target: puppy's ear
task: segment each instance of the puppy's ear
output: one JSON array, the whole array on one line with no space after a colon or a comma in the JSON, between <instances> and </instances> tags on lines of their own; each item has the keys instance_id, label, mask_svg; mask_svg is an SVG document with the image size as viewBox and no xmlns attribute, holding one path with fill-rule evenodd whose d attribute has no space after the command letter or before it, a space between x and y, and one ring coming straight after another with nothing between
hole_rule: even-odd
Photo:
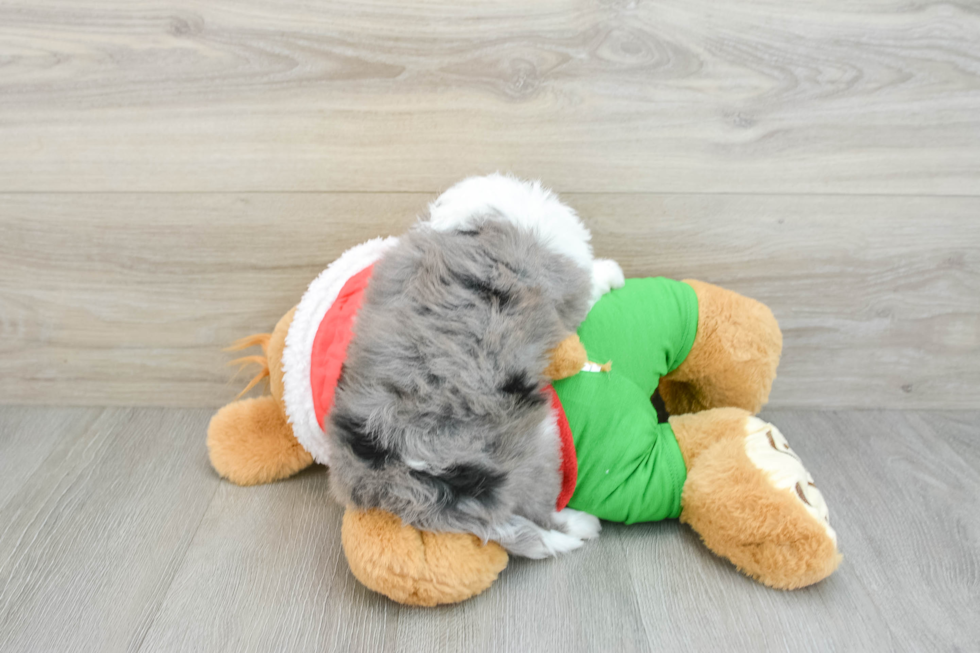
<instances>
[{"instance_id":1,"label":"puppy's ear","mask_svg":"<svg viewBox=\"0 0 980 653\"><path fill-rule=\"evenodd\" d=\"M577 334L572 333L549 353L550 363L543 373L548 379L557 380L572 376L580 371L588 361L586 351Z\"/></svg>"}]
</instances>

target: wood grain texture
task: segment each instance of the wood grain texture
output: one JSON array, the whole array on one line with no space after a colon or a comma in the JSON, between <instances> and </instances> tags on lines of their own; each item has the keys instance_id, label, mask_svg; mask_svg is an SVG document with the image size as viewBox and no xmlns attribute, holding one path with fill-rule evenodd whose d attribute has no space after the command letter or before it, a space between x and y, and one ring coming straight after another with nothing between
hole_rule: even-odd
<instances>
[{"instance_id":1,"label":"wood grain texture","mask_svg":"<svg viewBox=\"0 0 980 653\"><path fill-rule=\"evenodd\" d=\"M980 166L980 11L970 2L876 0L859 3L829 0L799 5L772 0L647 2L562 0L463 3L447 0L419 3L382 0L362 2L139 0L6 0L0 10L0 191L287 191L438 191L462 175L502 169L546 179L561 191L978 194Z\"/></svg>"},{"instance_id":2,"label":"wood grain texture","mask_svg":"<svg viewBox=\"0 0 980 653\"><path fill-rule=\"evenodd\" d=\"M10 403L220 406L233 398L244 381L231 382L222 346L246 334L268 330L295 303L316 274L345 249L374 236L402 233L433 197L426 194L7 194L0 199L0 401ZM772 307L785 333L784 356L772 396L774 406L967 408L976 405L980 375L980 199L965 197L593 194L563 194L592 227L597 254L617 258L630 276L697 277L757 298Z\"/></svg>"},{"instance_id":3,"label":"wood grain texture","mask_svg":"<svg viewBox=\"0 0 980 653\"><path fill-rule=\"evenodd\" d=\"M44 459L22 460L35 470L0 501L0 651L137 651L219 482L203 455L203 437L209 411L169 411L158 409L107 409L83 426L81 418L71 427L55 431L58 443ZM3 408L0 413L5 440L23 448L36 437L37 428L61 421L57 411L33 412L33 419L23 419L23 409Z\"/></svg>"},{"instance_id":4,"label":"wood grain texture","mask_svg":"<svg viewBox=\"0 0 980 653\"><path fill-rule=\"evenodd\" d=\"M780 411L772 416L805 461L819 460L810 467L819 485L825 491L837 521L848 525L842 550L846 557L840 571L855 577L875 600L877 620L888 626L896 645L911 651L976 650L980 645L980 623L974 616L980 612L980 514L976 509L980 495L980 413L961 413L954 422L941 414L925 413L906 414L886 411L803 413ZM963 448L963 435L968 432L970 445Z\"/></svg>"},{"instance_id":5,"label":"wood grain texture","mask_svg":"<svg viewBox=\"0 0 980 653\"><path fill-rule=\"evenodd\" d=\"M225 650L306 651L381 650L386 629L362 627L382 615L352 601L350 597L369 594L350 574L340 544L341 507L329 495L324 468L317 467L281 483L253 488L239 488L223 482L213 501L140 651L208 651ZM188 621L189 613L204 617ZM375 599L374 607L387 608Z\"/></svg>"},{"instance_id":6,"label":"wood grain texture","mask_svg":"<svg viewBox=\"0 0 980 653\"><path fill-rule=\"evenodd\" d=\"M207 413L196 409L73 410L92 419L80 434L66 425L55 448L20 460L34 471L0 493L0 651L272 651L524 651L573 653L598 650L853 651L972 651L980 647L980 523L980 412L768 410L763 416L779 426L806 463L827 498L845 559L833 577L809 589L789 592L771 590L749 580L704 549L693 532L675 522L625 526L606 523L601 537L571 555L547 561L514 560L489 591L463 604L435 609L406 609L364 589L351 575L339 547L340 508L329 498L327 471L315 467L283 483L243 489L217 480L207 464L204 437ZM0 452L27 446L39 428L61 422L71 409L0 407Z\"/></svg>"},{"instance_id":7,"label":"wood grain texture","mask_svg":"<svg viewBox=\"0 0 980 653\"><path fill-rule=\"evenodd\" d=\"M96 408L57 408L41 411L27 407L5 407L0 422L0 511L6 503L44 462L52 451L64 440L81 437L89 428L103 410Z\"/></svg>"}]
</instances>

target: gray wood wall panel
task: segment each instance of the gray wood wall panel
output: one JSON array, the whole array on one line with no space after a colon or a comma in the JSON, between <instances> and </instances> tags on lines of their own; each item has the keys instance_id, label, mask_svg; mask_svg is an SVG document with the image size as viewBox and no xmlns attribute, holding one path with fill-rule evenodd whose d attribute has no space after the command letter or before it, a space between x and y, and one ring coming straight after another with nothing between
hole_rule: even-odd
<instances>
[{"instance_id":1,"label":"gray wood wall panel","mask_svg":"<svg viewBox=\"0 0 980 653\"><path fill-rule=\"evenodd\" d=\"M372 2L105 0L8 0L0 12L0 403L216 406L233 396L219 347L244 333L268 329L324 264L358 240L403 229L434 195L464 175L502 169L542 179L578 205L594 225L599 252L620 258L631 274L693 275L752 294L772 305L787 332L787 351L774 406L969 408L980 384L980 287L977 258L980 247L980 13L963 3L819 0L801 8L770 0L631 2L548 0L534 3Z\"/></svg>"},{"instance_id":2,"label":"gray wood wall panel","mask_svg":"<svg viewBox=\"0 0 980 653\"><path fill-rule=\"evenodd\" d=\"M401 233L434 196L396 193L96 194L6 194L0 200L0 403L119 405L218 406L232 399L245 381L233 381L222 346L245 334L270 330L318 272L346 248L374 236ZM772 307L786 335L784 357L771 400L774 406L968 408L976 405L980 379L980 198L963 197L599 194L566 193L562 197L579 210L593 230L596 252L620 260L628 274L701 278L757 298Z\"/></svg>"},{"instance_id":3,"label":"gray wood wall panel","mask_svg":"<svg viewBox=\"0 0 980 653\"><path fill-rule=\"evenodd\" d=\"M0 45L5 61L0 92L0 191L282 191L286 190L437 191L461 175L502 168L547 179L562 191L977 194L980 154L980 18L971 2L822 0L801 6L776 0L634 2L562 0L462 3L453 0L419 3L384 0L371 2L108 0L7 0L0 8Z\"/></svg>"}]
</instances>

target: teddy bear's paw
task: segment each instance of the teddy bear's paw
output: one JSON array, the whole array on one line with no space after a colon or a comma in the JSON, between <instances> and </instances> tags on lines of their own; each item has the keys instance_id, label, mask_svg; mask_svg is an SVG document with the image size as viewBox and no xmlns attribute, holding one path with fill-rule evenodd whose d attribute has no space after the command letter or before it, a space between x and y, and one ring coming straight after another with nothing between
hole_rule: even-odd
<instances>
[{"instance_id":1,"label":"teddy bear's paw","mask_svg":"<svg viewBox=\"0 0 980 653\"><path fill-rule=\"evenodd\" d=\"M842 557L838 550L836 534L829 524L827 505L803 464L776 427L760 419L728 409L717 409L694 415L703 415L700 434L696 428L698 419L676 421L676 425L690 454L699 439L714 441L693 458L683 487L681 521L690 525L709 549L731 561L742 572L768 586L781 589L795 589L808 586L827 578L840 564ZM722 438L709 431L721 426Z\"/></svg>"},{"instance_id":2,"label":"teddy bear's paw","mask_svg":"<svg viewBox=\"0 0 980 653\"><path fill-rule=\"evenodd\" d=\"M569 508L566 508L559 512L556 512L553 516L553 521L567 534L573 537L583 540L593 539L599 536L602 529L600 521L593 515Z\"/></svg>"},{"instance_id":3,"label":"teddy bear's paw","mask_svg":"<svg viewBox=\"0 0 980 653\"><path fill-rule=\"evenodd\" d=\"M508 556L504 549L494 542L484 543L472 534L422 531L403 523L399 517L381 510L364 510L348 507L343 518L341 533L342 545L354 576L369 588L403 604L429 606L459 602L478 594L490 586L507 564Z\"/></svg>"},{"instance_id":4,"label":"teddy bear's paw","mask_svg":"<svg viewBox=\"0 0 980 653\"><path fill-rule=\"evenodd\" d=\"M625 279L623 271L616 261L609 259L596 259L593 261L592 284L592 296L593 301L597 301L601 296L613 289L620 288L625 285Z\"/></svg>"},{"instance_id":5,"label":"teddy bear's paw","mask_svg":"<svg viewBox=\"0 0 980 653\"><path fill-rule=\"evenodd\" d=\"M836 547L837 541L836 533L830 525L829 512L825 499L799 457L791 448L782 433L774 426L756 417L748 417L746 425L745 451L751 462L765 474L772 485L777 489L791 493L813 518L820 523Z\"/></svg>"}]
</instances>

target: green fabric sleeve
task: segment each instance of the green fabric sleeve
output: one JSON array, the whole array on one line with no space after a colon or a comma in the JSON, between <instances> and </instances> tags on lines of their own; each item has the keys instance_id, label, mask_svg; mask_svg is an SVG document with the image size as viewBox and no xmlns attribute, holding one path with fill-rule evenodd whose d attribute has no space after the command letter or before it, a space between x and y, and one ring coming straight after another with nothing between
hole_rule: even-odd
<instances>
[{"instance_id":1,"label":"green fabric sleeve","mask_svg":"<svg viewBox=\"0 0 980 653\"><path fill-rule=\"evenodd\" d=\"M569 507L589 513L606 520L627 523L662 520L679 516L681 491L686 477L686 469L675 438L669 424L658 424L656 412L644 391L614 368L610 373L584 372L555 383L573 434L578 462L578 480Z\"/></svg>"},{"instance_id":2,"label":"green fabric sleeve","mask_svg":"<svg viewBox=\"0 0 980 653\"><path fill-rule=\"evenodd\" d=\"M696 294L691 285L658 276L658 278L628 279L624 287L607 293L594 306L578 331L591 361L599 363L612 362L613 369L625 374L650 396L654 393L661 377L678 367L690 352L696 336L698 321L698 306Z\"/></svg>"}]
</instances>

